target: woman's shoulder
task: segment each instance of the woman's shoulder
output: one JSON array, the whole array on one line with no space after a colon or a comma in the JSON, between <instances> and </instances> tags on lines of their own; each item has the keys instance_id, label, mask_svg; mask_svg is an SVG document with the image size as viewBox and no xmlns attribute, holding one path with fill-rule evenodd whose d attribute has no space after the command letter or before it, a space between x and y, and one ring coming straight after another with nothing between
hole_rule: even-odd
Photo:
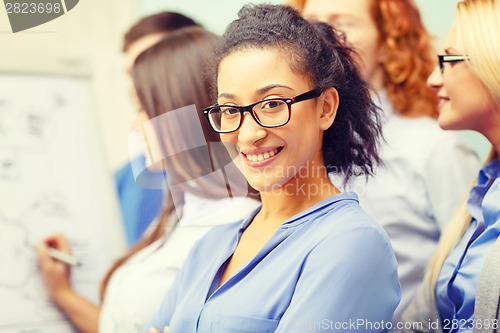
<instances>
[{"instance_id":1,"label":"woman's shoulder","mask_svg":"<svg viewBox=\"0 0 500 333\"><path fill-rule=\"evenodd\" d=\"M339 222L340 225L347 227L368 226L372 226L379 229L378 223L370 216L366 213L359 203L358 195L354 192L343 192L333 196L326 200L326 204L323 210L322 218L326 220L329 219L334 219L338 221L350 221L350 223L346 224Z\"/></svg>"},{"instance_id":2,"label":"woman's shoulder","mask_svg":"<svg viewBox=\"0 0 500 333\"><path fill-rule=\"evenodd\" d=\"M337 207L327 211L320 217L316 219L300 238L298 247L304 247L307 251L306 262L320 262L334 270L338 267L354 267L360 270L359 266L365 266L370 262L375 262L385 267L388 272L396 272L397 264L389 238L381 226L362 209L356 201L339 202Z\"/></svg>"},{"instance_id":3,"label":"woman's shoulder","mask_svg":"<svg viewBox=\"0 0 500 333\"><path fill-rule=\"evenodd\" d=\"M381 226L369 215L363 209L359 204L358 198L356 194L352 192L345 192L330 198L330 204L323 206L322 214L318 214L315 218L312 229L317 233L323 235L325 239L333 240L333 238L337 239L344 238L349 235L353 236L361 242L365 239L375 238L382 243L390 244L389 238Z\"/></svg>"}]
</instances>

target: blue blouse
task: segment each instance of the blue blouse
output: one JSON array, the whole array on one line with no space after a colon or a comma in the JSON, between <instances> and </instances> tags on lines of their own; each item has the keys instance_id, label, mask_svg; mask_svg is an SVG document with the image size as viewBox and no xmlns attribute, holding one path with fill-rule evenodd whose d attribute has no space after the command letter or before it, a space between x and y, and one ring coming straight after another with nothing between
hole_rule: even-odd
<instances>
[{"instance_id":1,"label":"blue blouse","mask_svg":"<svg viewBox=\"0 0 500 333\"><path fill-rule=\"evenodd\" d=\"M242 233L249 224L257 211L238 223L216 227L195 245L159 309L143 332L147 333L150 326L162 328L169 326L169 333L196 332L236 333L241 332L298 332L316 330L375 332L383 332L389 322L400 299L400 288L397 273L397 264L389 240L383 229L362 210L354 193L342 193L329 198L292 217L282 224L253 259L244 264L224 283L218 288L218 283L225 264L234 252Z\"/></svg>"},{"instance_id":2,"label":"blue blouse","mask_svg":"<svg viewBox=\"0 0 500 333\"><path fill-rule=\"evenodd\" d=\"M500 234L500 167L498 159L496 159L481 169L478 178L478 185L472 189L467 203L467 207L473 219L465 234L452 251L445 261L439 275L435 290L437 306L441 316L445 332L461 332L472 331L474 314L475 298L479 275L486 259Z\"/></svg>"}]
</instances>

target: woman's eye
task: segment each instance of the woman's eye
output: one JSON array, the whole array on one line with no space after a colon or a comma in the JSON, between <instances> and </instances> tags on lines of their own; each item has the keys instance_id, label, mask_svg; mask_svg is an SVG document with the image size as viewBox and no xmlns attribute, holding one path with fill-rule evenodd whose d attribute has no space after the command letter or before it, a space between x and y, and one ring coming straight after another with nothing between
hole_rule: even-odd
<instances>
[{"instance_id":1,"label":"woman's eye","mask_svg":"<svg viewBox=\"0 0 500 333\"><path fill-rule=\"evenodd\" d=\"M282 103L283 102L279 101L275 100L277 101L268 101L263 103L262 108L263 109L274 109L280 107Z\"/></svg>"},{"instance_id":2,"label":"woman's eye","mask_svg":"<svg viewBox=\"0 0 500 333\"><path fill-rule=\"evenodd\" d=\"M221 112L225 115L234 115L240 112L239 111L237 108L229 107L223 107L225 108L221 108Z\"/></svg>"}]
</instances>

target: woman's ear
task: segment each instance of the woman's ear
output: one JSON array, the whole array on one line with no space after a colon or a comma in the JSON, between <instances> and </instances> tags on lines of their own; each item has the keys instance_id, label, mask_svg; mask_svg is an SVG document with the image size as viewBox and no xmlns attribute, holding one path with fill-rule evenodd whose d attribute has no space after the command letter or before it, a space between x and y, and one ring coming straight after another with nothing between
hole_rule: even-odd
<instances>
[{"instance_id":1,"label":"woman's ear","mask_svg":"<svg viewBox=\"0 0 500 333\"><path fill-rule=\"evenodd\" d=\"M339 103L339 98L338 93L336 89L332 87L324 90L319 100L322 101L322 111L320 119L320 127L322 130L326 130L332 125L334 121L336 116Z\"/></svg>"}]
</instances>

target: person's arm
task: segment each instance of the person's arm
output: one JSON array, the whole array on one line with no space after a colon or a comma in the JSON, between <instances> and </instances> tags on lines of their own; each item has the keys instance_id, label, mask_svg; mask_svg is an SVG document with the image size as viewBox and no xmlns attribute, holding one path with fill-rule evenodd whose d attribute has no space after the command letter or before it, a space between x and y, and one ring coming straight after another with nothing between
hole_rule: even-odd
<instances>
[{"instance_id":1,"label":"person's arm","mask_svg":"<svg viewBox=\"0 0 500 333\"><path fill-rule=\"evenodd\" d=\"M320 326L322 330L336 332L385 332L391 322L393 314L401 295L397 272L397 264L390 243L382 231L370 226L350 229L343 233L341 238L337 236L327 238L315 247L304 263L302 273L298 281L290 304L280 321L276 333L310 331L313 326L316 330Z\"/></svg>"},{"instance_id":2,"label":"person's arm","mask_svg":"<svg viewBox=\"0 0 500 333\"><path fill-rule=\"evenodd\" d=\"M58 260L51 257L48 252L49 248L54 248L63 252L71 253L69 245L63 235L57 235L48 238L43 242L37 245L37 249L39 256L39 266L47 289L50 295L58 306L68 317L73 324L83 333L97 333L100 307L87 300L75 292L72 287L70 281L70 267Z\"/></svg>"},{"instance_id":3,"label":"person's arm","mask_svg":"<svg viewBox=\"0 0 500 333\"><path fill-rule=\"evenodd\" d=\"M426 163L424 167L425 183L430 202L433 215L441 232L443 231L457 209L461 201L467 196L471 188L472 181L476 178L481 165L476 153L459 138L452 133L446 133L448 136L435 143L431 156L426 159Z\"/></svg>"},{"instance_id":4,"label":"person's arm","mask_svg":"<svg viewBox=\"0 0 500 333\"><path fill-rule=\"evenodd\" d=\"M439 313L434 299L431 292L430 284L428 281L424 280L420 286L415 296L401 316L401 326L397 328L397 333L442 333L442 327Z\"/></svg>"}]
</instances>

